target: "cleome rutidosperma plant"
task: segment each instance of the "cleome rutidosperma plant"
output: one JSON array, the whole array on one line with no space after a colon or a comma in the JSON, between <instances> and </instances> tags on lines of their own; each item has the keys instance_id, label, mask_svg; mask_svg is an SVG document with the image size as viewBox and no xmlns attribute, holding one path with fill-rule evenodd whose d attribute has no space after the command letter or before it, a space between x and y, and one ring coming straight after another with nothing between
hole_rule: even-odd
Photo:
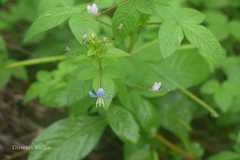
<instances>
[{"instance_id":1,"label":"cleome rutidosperma plant","mask_svg":"<svg viewBox=\"0 0 240 160\"><path fill-rule=\"evenodd\" d=\"M57 69L51 71L38 71L37 80L30 87L26 94L25 101L28 102L37 98L45 107L68 108L69 117L58 121L50 126L39 135L32 143L32 148L28 160L77 160L84 159L97 145L106 128L110 127L112 131L124 144L124 157L128 160L157 160L159 153L169 154L173 159L181 158L192 160L200 158L202 154L197 143L191 142L188 134L191 117L185 117L183 112L194 112L199 111L204 113L205 109L214 117L219 116L214 109L186 89L199 84L205 80L208 76L225 58L225 53L215 36L203 25L205 17L201 12L184 6L180 1L174 0L167 1L163 0L115 0L82 3L71 1L56 1L56 4L49 6L47 1L42 1L45 8L40 9L39 17L35 20L26 35L25 41L28 42L40 37L45 32L57 26L63 27L67 25L74 36L66 50L67 53L63 55L37 59L12 64L8 67L14 67L42 63L59 62ZM179 147L166 139L158 130L164 128L180 139L183 148ZM172 115L165 116L161 113L171 112L167 103L176 100L175 109L179 111ZM187 99L185 104L177 104L178 99ZM165 153L161 147L165 146L169 151ZM186 97L173 91L181 91ZM186 106L198 106L190 108L180 109ZM192 102L185 97L192 98ZM177 130L172 126L177 126Z\"/></svg>"}]
</instances>

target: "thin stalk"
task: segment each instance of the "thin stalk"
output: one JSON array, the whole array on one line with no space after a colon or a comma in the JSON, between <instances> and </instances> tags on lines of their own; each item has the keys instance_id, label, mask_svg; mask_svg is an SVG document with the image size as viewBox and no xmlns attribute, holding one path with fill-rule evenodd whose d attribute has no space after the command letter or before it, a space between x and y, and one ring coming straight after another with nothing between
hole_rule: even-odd
<instances>
[{"instance_id":1,"label":"thin stalk","mask_svg":"<svg viewBox=\"0 0 240 160\"><path fill-rule=\"evenodd\" d=\"M32 59L18 62L14 63L11 64L6 66L6 68L13 68L27 66L39 64L49 63L53 62L60 61L66 58L66 56L51 56L53 57L40 58Z\"/></svg>"},{"instance_id":2,"label":"thin stalk","mask_svg":"<svg viewBox=\"0 0 240 160\"><path fill-rule=\"evenodd\" d=\"M181 92L193 100L209 112L212 116L216 118L219 117L219 114L214 110L212 106L211 106L195 95L180 85L178 84L174 81L168 78L167 78L170 82L174 84Z\"/></svg>"},{"instance_id":3,"label":"thin stalk","mask_svg":"<svg viewBox=\"0 0 240 160\"><path fill-rule=\"evenodd\" d=\"M97 59L98 63L99 73L99 86L102 87L102 78L103 70L101 58L98 57L98 61Z\"/></svg>"},{"instance_id":4,"label":"thin stalk","mask_svg":"<svg viewBox=\"0 0 240 160\"><path fill-rule=\"evenodd\" d=\"M158 140L159 142L167 147L173 151L180 156L187 160L197 160L197 158L196 158L190 153L189 153L181 148L174 144L168 140L163 136L160 134L156 134L154 137L154 139Z\"/></svg>"},{"instance_id":5,"label":"thin stalk","mask_svg":"<svg viewBox=\"0 0 240 160\"><path fill-rule=\"evenodd\" d=\"M211 113L212 116L216 118L220 116L219 115L213 108L214 107L212 107L204 101L203 100L199 98L195 95L186 89L181 87L178 87L181 92L193 100L208 111L210 113Z\"/></svg>"}]
</instances>

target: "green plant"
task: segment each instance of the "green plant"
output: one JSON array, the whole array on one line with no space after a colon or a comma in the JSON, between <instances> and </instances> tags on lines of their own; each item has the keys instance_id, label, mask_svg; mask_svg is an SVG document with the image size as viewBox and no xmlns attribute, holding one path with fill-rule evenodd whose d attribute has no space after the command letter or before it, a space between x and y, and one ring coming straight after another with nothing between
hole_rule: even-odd
<instances>
[{"instance_id":1,"label":"green plant","mask_svg":"<svg viewBox=\"0 0 240 160\"><path fill-rule=\"evenodd\" d=\"M38 71L36 81L32 83L25 96L25 103L38 99L44 106L54 108L67 108L70 117L56 122L49 127L34 140L32 146L43 148L39 150L31 150L28 160L50 160L54 159L63 160L72 160L83 159L94 149L105 129L109 126L124 144L124 155L126 160L158 160L160 155L164 154L176 160L181 158L193 160L203 157L204 151L200 144L192 140L189 133L192 129L191 124L192 120L199 116L207 116L208 112L215 118L219 116L215 109L222 113L237 116L239 109L230 106L240 105L239 84L239 67L240 62L237 56L226 57L225 47L229 52L227 44L222 47L219 41L225 41L231 34L234 40L239 40L239 20L229 22L227 17L217 9L222 6L216 6L203 0L189 2L191 6L202 6L215 9L206 9L206 14L185 5L183 0L104 0L92 2L80 2L72 0L67 1L59 0L40 0L38 7L39 15L26 33L24 40L26 44L33 43L43 43L47 36L51 40L51 33L58 34L63 34L64 40L58 43L68 46L64 55L57 55L41 58L32 59L7 65L8 68L13 68L38 64L46 64L52 62L59 62L56 69L49 71ZM237 148L236 151L226 151L209 159L213 160L232 160L240 158ZM176 136L184 150L167 140L163 135L159 134L159 129ZM228 78L223 80L221 76L213 76L213 72L220 68ZM211 77L201 88L201 93L193 89L193 93L186 88L197 87ZM230 7L240 6L236 0L236 3L229 3ZM173 151L162 150L162 144ZM219 107L213 109L206 101ZM224 6L228 6L228 1L221 0ZM68 34L69 28L73 36ZM220 121L228 122L220 117ZM204 100L197 97L202 96Z\"/></svg>"}]
</instances>

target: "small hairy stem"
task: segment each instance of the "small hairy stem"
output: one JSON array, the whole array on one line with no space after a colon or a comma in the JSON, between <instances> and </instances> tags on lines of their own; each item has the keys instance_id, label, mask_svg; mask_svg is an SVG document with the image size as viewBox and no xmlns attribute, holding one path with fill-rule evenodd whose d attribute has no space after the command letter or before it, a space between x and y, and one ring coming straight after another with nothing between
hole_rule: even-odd
<instances>
[{"instance_id":1,"label":"small hairy stem","mask_svg":"<svg viewBox=\"0 0 240 160\"><path fill-rule=\"evenodd\" d=\"M59 61L60 61L66 58L66 56L51 56L53 57L40 58L32 59L18 62L14 63L11 64L6 66L6 68L13 68L27 66L39 64L48 63Z\"/></svg>"},{"instance_id":2,"label":"small hairy stem","mask_svg":"<svg viewBox=\"0 0 240 160\"><path fill-rule=\"evenodd\" d=\"M168 140L163 136L160 134L156 134L154 137L154 139L158 140L159 142L167 147L173 151L177 154L184 158L184 159L189 160L198 160L190 153L189 153L181 148L174 144Z\"/></svg>"}]
</instances>

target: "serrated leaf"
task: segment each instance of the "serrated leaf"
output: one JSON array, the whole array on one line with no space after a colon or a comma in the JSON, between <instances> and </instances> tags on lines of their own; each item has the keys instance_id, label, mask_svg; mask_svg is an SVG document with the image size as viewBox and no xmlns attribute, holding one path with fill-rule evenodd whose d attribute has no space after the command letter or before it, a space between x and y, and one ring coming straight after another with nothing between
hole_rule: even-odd
<instances>
[{"instance_id":1,"label":"serrated leaf","mask_svg":"<svg viewBox=\"0 0 240 160\"><path fill-rule=\"evenodd\" d=\"M184 36L183 32L181 28L176 22L172 21L167 21L163 23L160 28L159 33L160 49L163 56L165 58L171 55L179 48L184 37Z\"/></svg>"},{"instance_id":2,"label":"serrated leaf","mask_svg":"<svg viewBox=\"0 0 240 160\"><path fill-rule=\"evenodd\" d=\"M144 14L149 14L153 13L154 9L154 0L136 0L135 2L137 6L137 9L141 12L146 13Z\"/></svg>"},{"instance_id":3,"label":"serrated leaf","mask_svg":"<svg viewBox=\"0 0 240 160\"><path fill-rule=\"evenodd\" d=\"M90 117L84 116L86 117L73 118L69 118L61 120L56 122L41 133L32 143L32 147L40 147L43 149L33 149L30 153L28 160L67 160L65 159L72 160L77 160L82 159L91 152L98 142L105 126L105 124L102 119L95 117Z\"/></svg>"},{"instance_id":4,"label":"serrated leaf","mask_svg":"<svg viewBox=\"0 0 240 160\"><path fill-rule=\"evenodd\" d=\"M92 33L96 34L98 32L99 28L99 26L97 22L92 18L94 17L86 16L79 15L75 15L70 18L69 23L70 28L76 39L81 43L84 35L90 35Z\"/></svg>"},{"instance_id":5,"label":"serrated leaf","mask_svg":"<svg viewBox=\"0 0 240 160\"><path fill-rule=\"evenodd\" d=\"M39 13L43 13L51 9L58 7L72 6L74 4L74 0L66 0L68 1L64 0L40 0L40 2L38 8Z\"/></svg>"},{"instance_id":6,"label":"serrated leaf","mask_svg":"<svg viewBox=\"0 0 240 160\"><path fill-rule=\"evenodd\" d=\"M131 2L128 2L128 3L121 5L118 8L114 14L113 18L112 22L113 20L112 28L113 26L113 32L115 36L118 40L121 40L127 37L128 35L136 30L138 25L138 21L140 17L135 5ZM132 16L129 16L130 15ZM126 18L127 17L129 18Z\"/></svg>"},{"instance_id":7,"label":"serrated leaf","mask_svg":"<svg viewBox=\"0 0 240 160\"><path fill-rule=\"evenodd\" d=\"M183 29L185 34L187 38L191 43L193 45L197 48L198 48L200 54L207 60L209 64L212 69L216 66L220 64L225 58L225 52L215 37L209 30L202 26L198 25L184 25Z\"/></svg>"},{"instance_id":8,"label":"serrated leaf","mask_svg":"<svg viewBox=\"0 0 240 160\"><path fill-rule=\"evenodd\" d=\"M135 143L137 142L140 137L139 131L139 127L135 120L131 114L130 112L129 112L125 109L119 106L113 106L108 110L107 117L108 122L113 131L123 140L128 142Z\"/></svg>"},{"instance_id":9,"label":"serrated leaf","mask_svg":"<svg viewBox=\"0 0 240 160\"><path fill-rule=\"evenodd\" d=\"M61 24L67 20L69 18L70 18L73 13L79 12L81 11L75 11L77 10L70 7L58 7L53 9L52 9L39 16L34 22L28 31L25 37L25 41L29 41L30 40L34 37L55 27Z\"/></svg>"},{"instance_id":10,"label":"serrated leaf","mask_svg":"<svg viewBox=\"0 0 240 160\"><path fill-rule=\"evenodd\" d=\"M170 81L173 81L178 84L182 86L183 88L192 86L198 84L207 78L209 74L209 69L208 64L204 58L198 53L196 49L180 49L174 54L164 59L160 58L156 58L156 62L148 58L145 60L143 55L148 54L147 50L150 49L152 53L151 54L152 57L159 57L159 49L158 41L154 41L155 43L151 42L145 45L143 50L138 50L134 53L132 58L130 62L131 66L125 64L128 68L125 72L131 71L131 72L127 79L126 83L131 84L134 86L143 86L150 89L154 82L162 82L162 86L161 91L166 92L176 89L176 85L175 85ZM143 82L142 77L145 77Z\"/></svg>"},{"instance_id":11,"label":"serrated leaf","mask_svg":"<svg viewBox=\"0 0 240 160\"><path fill-rule=\"evenodd\" d=\"M205 18L205 16L200 12L196 10L189 8L185 8L177 6L178 7L174 6L175 7L171 6L161 5L157 7L157 13L162 20L167 21L174 21L181 25L186 24L199 24L203 22Z\"/></svg>"}]
</instances>

